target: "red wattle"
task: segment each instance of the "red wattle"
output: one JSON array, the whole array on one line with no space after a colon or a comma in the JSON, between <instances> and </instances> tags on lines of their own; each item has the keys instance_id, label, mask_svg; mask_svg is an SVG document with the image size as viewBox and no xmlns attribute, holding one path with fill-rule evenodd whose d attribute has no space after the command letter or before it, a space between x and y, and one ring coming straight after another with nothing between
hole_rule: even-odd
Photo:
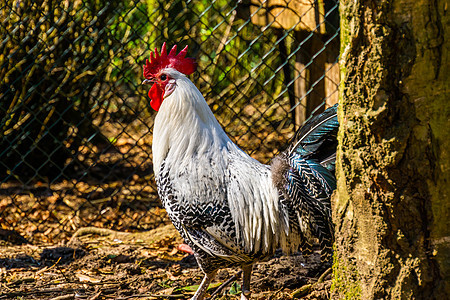
<instances>
[{"instance_id":1,"label":"red wattle","mask_svg":"<svg viewBox=\"0 0 450 300\"><path fill-rule=\"evenodd\" d=\"M156 111L158 111L162 103L163 99L163 91L157 83L153 85L148 94L151 100L150 103L151 107Z\"/></svg>"}]
</instances>

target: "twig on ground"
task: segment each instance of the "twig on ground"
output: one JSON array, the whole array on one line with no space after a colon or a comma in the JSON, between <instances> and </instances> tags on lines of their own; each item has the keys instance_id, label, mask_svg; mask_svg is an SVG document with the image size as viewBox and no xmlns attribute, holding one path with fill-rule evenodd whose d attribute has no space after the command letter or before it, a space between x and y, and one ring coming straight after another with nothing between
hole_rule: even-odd
<instances>
[{"instance_id":1,"label":"twig on ground","mask_svg":"<svg viewBox=\"0 0 450 300\"><path fill-rule=\"evenodd\" d=\"M0 299L8 299L14 297L22 296L35 295L54 293L71 293L64 295L58 297L67 297L69 298L51 298L52 300L73 299L74 298L73 293L80 290L75 288L71 288L63 287L65 288L56 287L51 288L41 289L40 290L26 291L14 292L0 293ZM91 296L90 300L96 300L100 294L103 293L109 294L111 291L116 292L121 284L107 282L102 285L109 284L112 286L101 287L98 293ZM103 283L98 283L82 282L84 283L70 282L76 284L91 285L93 286L102 284ZM61 284L66 284L66 282L62 282ZM72 295L72 298L68 296ZM155 297L154 295L151 296Z\"/></svg>"},{"instance_id":2,"label":"twig on ground","mask_svg":"<svg viewBox=\"0 0 450 300\"><path fill-rule=\"evenodd\" d=\"M243 271L240 271L231 277L226 281L218 287L217 288L211 295L210 300L213 300L226 286L241 276L242 272Z\"/></svg>"},{"instance_id":3,"label":"twig on ground","mask_svg":"<svg viewBox=\"0 0 450 300\"><path fill-rule=\"evenodd\" d=\"M311 290L312 284L307 284L305 285L304 285L298 289L294 291L291 295L292 298L299 298L304 296L308 294Z\"/></svg>"},{"instance_id":4,"label":"twig on ground","mask_svg":"<svg viewBox=\"0 0 450 300\"><path fill-rule=\"evenodd\" d=\"M50 300L62 300L75 299L75 294L69 294L65 295L59 296L52 298L48 299Z\"/></svg>"},{"instance_id":5,"label":"twig on ground","mask_svg":"<svg viewBox=\"0 0 450 300\"><path fill-rule=\"evenodd\" d=\"M294 298L299 298L304 296L310 293L317 284L324 282L326 277L331 273L332 269L333 268L328 268L319 278L317 282L313 284L308 284L304 285L298 289L293 292L292 291L291 297Z\"/></svg>"},{"instance_id":6,"label":"twig on ground","mask_svg":"<svg viewBox=\"0 0 450 300\"><path fill-rule=\"evenodd\" d=\"M31 295L36 294L58 293L67 292L75 292L75 289L65 288L48 288L50 289L37 290L26 292L28 291L12 292L4 293L0 294L0 299L7 299L12 297L23 296Z\"/></svg>"},{"instance_id":7,"label":"twig on ground","mask_svg":"<svg viewBox=\"0 0 450 300\"><path fill-rule=\"evenodd\" d=\"M90 300L96 300L100 295L101 297L102 291L102 290L99 291L99 292L92 296L87 299Z\"/></svg>"},{"instance_id":8,"label":"twig on ground","mask_svg":"<svg viewBox=\"0 0 450 300\"><path fill-rule=\"evenodd\" d=\"M117 300L125 300L134 298L138 298L151 297L155 298L174 299L180 299L185 298L185 295L181 294L169 295L148 294L134 294L136 295L132 295L123 297L115 298Z\"/></svg>"},{"instance_id":9,"label":"twig on ground","mask_svg":"<svg viewBox=\"0 0 450 300\"><path fill-rule=\"evenodd\" d=\"M58 259L52 266L48 267L47 266L41 269L36 272L34 277L37 277L37 275L41 275L40 274L50 270L53 268L60 262L61 258L60 256Z\"/></svg>"},{"instance_id":10,"label":"twig on ground","mask_svg":"<svg viewBox=\"0 0 450 300\"><path fill-rule=\"evenodd\" d=\"M332 268L328 268L319 278L317 282L318 283L319 283L323 282L328 275L332 272Z\"/></svg>"}]
</instances>

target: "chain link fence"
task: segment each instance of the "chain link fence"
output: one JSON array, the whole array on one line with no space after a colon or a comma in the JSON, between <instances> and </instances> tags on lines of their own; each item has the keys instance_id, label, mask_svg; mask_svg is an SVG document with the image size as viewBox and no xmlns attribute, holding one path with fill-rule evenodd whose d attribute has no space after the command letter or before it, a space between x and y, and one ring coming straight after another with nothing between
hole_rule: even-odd
<instances>
[{"instance_id":1,"label":"chain link fence","mask_svg":"<svg viewBox=\"0 0 450 300\"><path fill-rule=\"evenodd\" d=\"M142 66L152 50L167 41L168 47L189 45L188 55L197 59L200 68L191 78L202 92L220 123L235 142L255 158L266 163L284 147L295 131L310 115L337 101L339 38L339 17L337 0L245 0L241 1L207 0L178 1L144 0L110 1L98 0L56 1L0 0L0 120L0 238L21 243L21 236L33 243L53 243L71 236L76 229L87 226L94 226L124 230L146 230L168 222L157 196L152 167L152 129L155 112L149 107L148 86L142 86Z\"/></svg>"}]
</instances>

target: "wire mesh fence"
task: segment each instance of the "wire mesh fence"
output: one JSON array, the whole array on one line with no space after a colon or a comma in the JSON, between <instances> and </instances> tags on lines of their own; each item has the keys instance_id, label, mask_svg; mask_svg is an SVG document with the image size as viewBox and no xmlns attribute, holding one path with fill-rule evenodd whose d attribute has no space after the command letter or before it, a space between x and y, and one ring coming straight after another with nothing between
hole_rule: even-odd
<instances>
[{"instance_id":1,"label":"wire mesh fence","mask_svg":"<svg viewBox=\"0 0 450 300\"><path fill-rule=\"evenodd\" d=\"M147 0L109 1L97 0L61 1L1 0L0 43L0 228L2 238L14 243L22 240L10 232L16 232L29 241L51 243L68 237L79 227L94 226L124 230L146 230L168 222L157 196L152 167L152 127L155 113L149 106L146 86L142 86L142 66L152 50L167 41L168 47L189 45L189 56L197 58L199 69L191 78L206 98L213 112L230 137L249 154L266 164L283 148L296 129L312 114L337 101L339 38L339 17L337 0L309 0L177 1Z\"/></svg>"}]
</instances>

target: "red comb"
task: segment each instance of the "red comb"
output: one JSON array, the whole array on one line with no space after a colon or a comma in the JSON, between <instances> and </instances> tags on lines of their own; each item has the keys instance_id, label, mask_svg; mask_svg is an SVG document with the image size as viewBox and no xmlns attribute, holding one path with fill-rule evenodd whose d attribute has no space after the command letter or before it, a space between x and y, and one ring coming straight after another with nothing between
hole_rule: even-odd
<instances>
[{"instance_id":1,"label":"red comb","mask_svg":"<svg viewBox=\"0 0 450 300\"><path fill-rule=\"evenodd\" d=\"M185 58L188 46L187 46L176 55L177 46L175 44L167 55L166 43L163 43L161 50L161 54L160 55L155 47L155 52L151 52L150 61L147 58L143 73L144 77L149 79L156 76L162 69L167 68L173 68L186 75L189 75L196 71L197 64L193 58Z\"/></svg>"}]
</instances>

